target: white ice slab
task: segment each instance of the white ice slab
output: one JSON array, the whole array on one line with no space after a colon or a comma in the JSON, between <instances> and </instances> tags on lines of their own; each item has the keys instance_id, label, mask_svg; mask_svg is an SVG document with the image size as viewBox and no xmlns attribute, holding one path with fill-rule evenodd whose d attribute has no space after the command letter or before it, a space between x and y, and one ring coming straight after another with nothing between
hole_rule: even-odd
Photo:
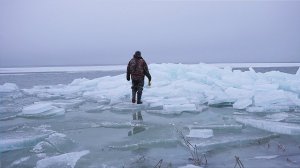
<instances>
[{"instance_id":1,"label":"white ice slab","mask_svg":"<svg viewBox=\"0 0 300 168\"><path fill-rule=\"evenodd\" d=\"M213 136L213 130L211 129L191 129L188 135L187 136L187 137L194 138L209 138Z\"/></svg>"},{"instance_id":2,"label":"white ice slab","mask_svg":"<svg viewBox=\"0 0 300 168\"><path fill-rule=\"evenodd\" d=\"M197 109L196 110L196 105L194 104L182 104L176 105L176 104L174 105L164 105L163 108L165 111L196 111Z\"/></svg>"},{"instance_id":3,"label":"white ice slab","mask_svg":"<svg viewBox=\"0 0 300 168\"><path fill-rule=\"evenodd\" d=\"M263 120L259 119L255 119L243 117L237 117L234 119L239 122L256 128L272 132L276 133L292 135L300 135L300 125L296 124L287 123L271 121Z\"/></svg>"},{"instance_id":4,"label":"white ice slab","mask_svg":"<svg viewBox=\"0 0 300 168\"><path fill-rule=\"evenodd\" d=\"M67 167L74 168L78 160L83 156L88 154L90 152L87 150L83 150L85 151L75 152L67 153L60 155L47 158L43 159L38 161L36 165L37 168L44 168L61 167Z\"/></svg>"},{"instance_id":5,"label":"white ice slab","mask_svg":"<svg viewBox=\"0 0 300 168\"><path fill-rule=\"evenodd\" d=\"M27 115L27 114L30 115L38 113L42 113L53 109L55 107L51 105L53 104L46 102L35 102L34 104L23 107L22 112L22 114Z\"/></svg>"},{"instance_id":6,"label":"white ice slab","mask_svg":"<svg viewBox=\"0 0 300 168\"><path fill-rule=\"evenodd\" d=\"M21 113L18 114L19 117L45 117L56 116L60 116L65 114L65 110L63 108L59 108L52 105L51 103L47 102L35 102L34 104L30 105L24 107Z\"/></svg>"},{"instance_id":7,"label":"white ice slab","mask_svg":"<svg viewBox=\"0 0 300 168\"><path fill-rule=\"evenodd\" d=\"M189 128L192 129L205 129L220 130L241 130L243 127L243 125L239 124L215 124L205 125L201 125L193 124L195 125L190 125Z\"/></svg>"}]
</instances>

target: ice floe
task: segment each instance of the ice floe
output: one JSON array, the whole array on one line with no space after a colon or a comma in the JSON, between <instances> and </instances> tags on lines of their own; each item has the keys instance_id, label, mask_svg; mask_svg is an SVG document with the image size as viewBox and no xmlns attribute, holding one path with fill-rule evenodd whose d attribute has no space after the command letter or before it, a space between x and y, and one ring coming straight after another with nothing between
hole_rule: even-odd
<instances>
[{"instance_id":1,"label":"ice floe","mask_svg":"<svg viewBox=\"0 0 300 168\"><path fill-rule=\"evenodd\" d=\"M217 137L215 136L211 138L191 139L190 142L194 147L196 145L199 150L203 151L207 151L217 149L230 147L239 146L256 143L259 141L267 141L273 138L275 138L279 136L275 134L271 134L269 135L250 135L252 136L246 135L248 136L242 135L234 135L223 137Z\"/></svg>"},{"instance_id":2,"label":"ice floe","mask_svg":"<svg viewBox=\"0 0 300 168\"><path fill-rule=\"evenodd\" d=\"M64 153L67 151L68 151L74 147L74 142L66 137L66 136L67 135L55 132L54 132L34 146L32 150L31 151L38 154L43 153Z\"/></svg>"},{"instance_id":3,"label":"ice floe","mask_svg":"<svg viewBox=\"0 0 300 168\"><path fill-rule=\"evenodd\" d=\"M298 124L286 123L273 121L269 121L261 119L256 119L244 117L237 117L234 119L239 122L256 128L272 132L276 133L294 135L300 135L300 125Z\"/></svg>"}]
</instances>

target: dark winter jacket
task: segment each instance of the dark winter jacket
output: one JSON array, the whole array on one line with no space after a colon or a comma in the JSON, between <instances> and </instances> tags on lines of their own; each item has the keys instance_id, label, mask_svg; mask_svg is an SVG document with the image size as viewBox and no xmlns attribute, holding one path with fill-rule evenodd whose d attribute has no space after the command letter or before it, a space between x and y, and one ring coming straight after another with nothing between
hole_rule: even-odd
<instances>
[{"instance_id":1,"label":"dark winter jacket","mask_svg":"<svg viewBox=\"0 0 300 168\"><path fill-rule=\"evenodd\" d=\"M129 62L127 68L127 78L128 82L130 79L130 75L132 80L143 80L146 75L150 82L151 80L151 76L149 72L147 64L144 59L140 56L134 55L134 56Z\"/></svg>"}]
</instances>

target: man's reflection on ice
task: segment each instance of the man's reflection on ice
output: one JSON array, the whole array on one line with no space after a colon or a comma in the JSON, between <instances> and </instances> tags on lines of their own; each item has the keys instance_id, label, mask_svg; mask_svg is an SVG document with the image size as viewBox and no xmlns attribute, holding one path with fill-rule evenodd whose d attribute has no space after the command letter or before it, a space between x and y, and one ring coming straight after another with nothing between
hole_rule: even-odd
<instances>
[{"instance_id":1,"label":"man's reflection on ice","mask_svg":"<svg viewBox=\"0 0 300 168\"><path fill-rule=\"evenodd\" d=\"M141 132L145 130L145 128L142 123L143 121L143 119L141 111L136 111L138 112L134 112L132 115L133 119L132 121L133 125L132 131L131 129L128 133L128 136L132 136L133 135Z\"/></svg>"}]
</instances>

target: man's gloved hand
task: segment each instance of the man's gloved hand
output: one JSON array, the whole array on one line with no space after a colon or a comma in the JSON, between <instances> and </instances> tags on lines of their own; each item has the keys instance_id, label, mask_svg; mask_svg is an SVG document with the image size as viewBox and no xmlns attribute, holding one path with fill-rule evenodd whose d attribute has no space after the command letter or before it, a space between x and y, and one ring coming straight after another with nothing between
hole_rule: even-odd
<instances>
[{"instance_id":1,"label":"man's gloved hand","mask_svg":"<svg viewBox=\"0 0 300 168\"><path fill-rule=\"evenodd\" d=\"M130 81L130 77L131 76L127 75L127 81Z\"/></svg>"},{"instance_id":2,"label":"man's gloved hand","mask_svg":"<svg viewBox=\"0 0 300 168\"><path fill-rule=\"evenodd\" d=\"M151 84L151 81L149 79L148 81L148 85L150 88Z\"/></svg>"}]
</instances>

